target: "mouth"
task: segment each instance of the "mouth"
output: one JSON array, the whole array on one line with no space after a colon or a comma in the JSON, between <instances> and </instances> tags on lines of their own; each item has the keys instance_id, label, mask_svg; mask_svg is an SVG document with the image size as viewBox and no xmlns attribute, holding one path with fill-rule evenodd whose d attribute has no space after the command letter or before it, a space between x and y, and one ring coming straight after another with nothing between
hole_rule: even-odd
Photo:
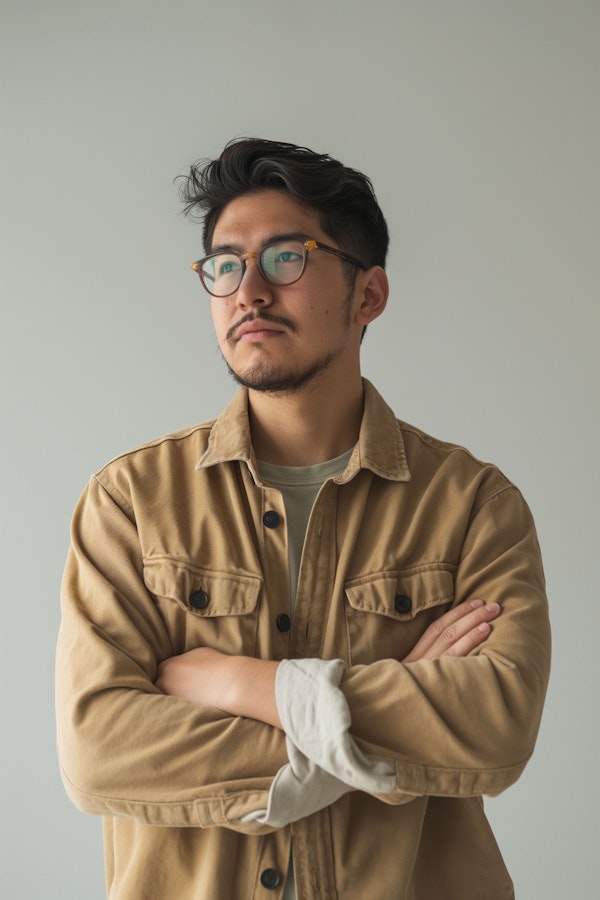
<instances>
[{"instance_id":1,"label":"mouth","mask_svg":"<svg viewBox=\"0 0 600 900\"><path fill-rule=\"evenodd\" d=\"M256 341L270 338L284 333L283 329L277 329L273 327L266 327L263 325L259 326L242 326L238 331L236 337L237 340L242 342L247 341Z\"/></svg>"},{"instance_id":2,"label":"mouth","mask_svg":"<svg viewBox=\"0 0 600 900\"><path fill-rule=\"evenodd\" d=\"M237 341L254 341L272 338L286 333L286 331L295 331L294 326L289 320L278 317L262 316L243 319L231 328L227 334L227 340L233 339Z\"/></svg>"}]
</instances>

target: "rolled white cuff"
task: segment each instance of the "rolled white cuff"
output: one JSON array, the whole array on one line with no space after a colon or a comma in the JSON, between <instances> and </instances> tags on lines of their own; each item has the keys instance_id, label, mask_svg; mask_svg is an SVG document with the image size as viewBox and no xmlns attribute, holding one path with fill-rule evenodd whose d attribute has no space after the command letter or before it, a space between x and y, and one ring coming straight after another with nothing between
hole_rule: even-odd
<instances>
[{"instance_id":1,"label":"rolled white cuff","mask_svg":"<svg viewBox=\"0 0 600 900\"><path fill-rule=\"evenodd\" d=\"M243 817L244 822L256 822L277 828L282 827L312 814L333 803L349 790L348 786L322 769L302 754L288 738L287 743L287 751L290 762L280 769L273 782L270 789L267 809L260 809L252 812Z\"/></svg>"},{"instance_id":2,"label":"rolled white cuff","mask_svg":"<svg viewBox=\"0 0 600 900\"><path fill-rule=\"evenodd\" d=\"M301 752L321 768L350 787L370 793L388 793L395 787L395 769L391 761L368 759L360 750L349 733L351 715L345 696L339 687L345 668L343 660L324 660L309 658L284 660L279 664L276 680L276 699L278 710L286 735Z\"/></svg>"},{"instance_id":3,"label":"rolled white cuff","mask_svg":"<svg viewBox=\"0 0 600 900\"><path fill-rule=\"evenodd\" d=\"M245 816L243 822L254 821L274 827L282 827L330 805L352 788L371 793L389 793L395 786L394 767L391 762L369 760L359 749L349 733L351 718L346 700L339 687L345 666L342 660L299 659L281 661L276 678L276 699L279 715L286 734L289 763L278 772L271 786L267 808L255 811Z\"/></svg>"}]
</instances>

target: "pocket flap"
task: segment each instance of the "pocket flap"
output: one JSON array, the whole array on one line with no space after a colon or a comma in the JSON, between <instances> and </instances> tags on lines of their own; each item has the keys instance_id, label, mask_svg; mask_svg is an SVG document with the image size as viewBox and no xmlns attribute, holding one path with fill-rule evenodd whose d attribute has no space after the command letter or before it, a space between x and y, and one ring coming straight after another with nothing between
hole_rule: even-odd
<instances>
[{"instance_id":1,"label":"pocket flap","mask_svg":"<svg viewBox=\"0 0 600 900\"><path fill-rule=\"evenodd\" d=\"M230 573L204 569L184 561L171 558L162 557L157 559L146 560L144 564L144 580L151 593L158 597L172 600L191 614L204 618L220 616L240 616L252 613L257 607L261 584L260 577L244 573Z\"/></svg>"},{"instance_id":2,"label":"pocket flap","mask_svg":"<svg viewBox=\"0 0 600 900\"><path fill-rule=\"evenodd\" d=\"M349 605L355 611L382 615L398 621L409 621L421 612L434 607L449 604L454 598L454 581L452 572L446 568L424 568L417 570L381 573L371 576L361 576L346 583L345 588L346 597Z\"/></svg>"}]
</instances>

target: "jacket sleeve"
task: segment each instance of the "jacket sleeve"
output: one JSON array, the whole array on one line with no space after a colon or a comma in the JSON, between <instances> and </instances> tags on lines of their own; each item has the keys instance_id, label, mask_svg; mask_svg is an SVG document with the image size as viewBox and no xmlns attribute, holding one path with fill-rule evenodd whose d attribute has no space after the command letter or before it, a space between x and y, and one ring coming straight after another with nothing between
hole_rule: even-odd
<instances>
[{"instance_id":1,"label":"jacket sleeve","mask_svg":"<svg viewBox=\"0 0 600 900\"><path fill-rule=\"evenodd\" d=\"M159 662L174 654L164 623L144 583L140 546L134 517L123 498L113 498L94 477L75 510L72 527L72 538L62 586L62 620L58 639L56 676L58 753L64 785L73 802L86 813L128 816L148 824L168 826L224 826L252 834L270 831L270 827L240 820L247 814L266 805L271 783L278 770L288 762L283 733L253 720L236 718L163 694L154 686Z\"/></svg>"},{"instance_id":2,"label":"jacket sleeve","mask_svg":"<svg viewBox=\"0 0 600 900\"><path fill-rule=\"evenodd\" d=\"M491 636L468 657L421 661L409 664L388 660L347 668L340 684L351 712L351 732L359 748L367 757L391 759L396 771L396 790L380 798L390 803L405 801L404 794L462 797L498 793L517 780L533 750L540 723L550 667L550 630L541 557L531 513L517 489L511 486L498 492L472 516L455 579L455 604L477 598L501 604L501 614L493 623Z\"/></svg>"},{"instance_id":3,"label":"jacket sleeve","mask_svg":"<svg viewBox=\"0 0 600 900\"><path fill-rule=\"evenodd\" d=\"M491 637L467 658L446 658L406 664L388 658L366 665L345 667L343 663L314 660L287 661L278 678L278 705L286 733L310 759L351 786L375 794L387 803L398 804L420 795L464 797L499 793L518 778L532 752L539 726L549 672L550 635L541 558L530 512L516 489L505 487L483 505L471 521L456 576L455 603L477 598L501 604L502 614L494 622ZM391 784L386 773L394 774Z\"/></svg>"}]
</instances>

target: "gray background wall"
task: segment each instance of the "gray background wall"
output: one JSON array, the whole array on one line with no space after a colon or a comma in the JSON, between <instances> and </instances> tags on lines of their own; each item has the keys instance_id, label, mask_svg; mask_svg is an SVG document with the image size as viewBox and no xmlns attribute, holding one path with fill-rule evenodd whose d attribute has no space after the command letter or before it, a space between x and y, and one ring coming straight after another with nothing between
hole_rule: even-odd
<instances>
[{"instance_id":1,"label":"gray background wall","mask_svg":"<svg viewBox=\"0 0 600 900\"><path fill-rule=\"evenodd\" d=\"M403 418L496 462L522 488L536 516L546 564L555 642L553 675L537 751L520 782L487 808L522 900L598 897L598 589L599 489L598 466L599 209L599 4L593 0L428 0L197 2L189 0L4 0L0 6L2 119L1 273L2 299L2 541L2 822L0 894L10 900L98 900L104 895L99 822L75 812L62 791L54 755L53 656L59 617L58 594L72 508L91 471L133 444L216 414L234 391L215 349L207 301L187 264L201 255L199 228L181 218L173 178L198 156L213 156L232 136L250 134L298 142L332 154L370 174L391 227L391 302L364 345L364 370Z\"/></svg>"}]
</instances>

